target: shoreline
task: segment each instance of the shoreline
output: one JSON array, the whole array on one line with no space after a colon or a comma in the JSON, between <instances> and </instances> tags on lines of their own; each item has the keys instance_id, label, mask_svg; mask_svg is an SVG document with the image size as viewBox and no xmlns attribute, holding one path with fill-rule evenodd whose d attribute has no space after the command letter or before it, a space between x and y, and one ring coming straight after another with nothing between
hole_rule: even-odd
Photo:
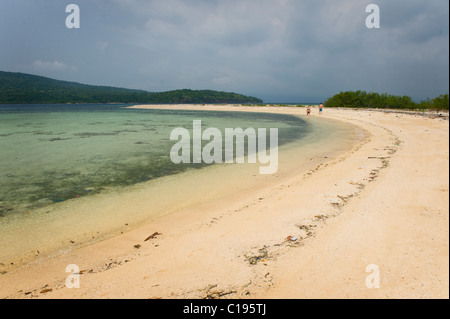
<instances>
[{"instance_id":1,"label":"shoreline","mask_svg":"<svg viewBox=\"0 0 450 319\"><path fill-rule=\"evenodd\" d=\"M417 118L412 115L325 109L322 117L347 122L369 131L371 138L333 161L288 178L281 183L239 197L233 202L205 203L183 213L171 215L134 230L41 263L30 265L18 271L0 275L0 296L10 298L274 298L448 298L448 123L441 119ZM271 112L301 115L302 108L263 107L192 106L180 105L171 108ZM81 289L65 289L65 265L76 263L80 266ZM381 272L381 288L369 289L365 286L366 265L377 264Z\"/></svg>"},{"instance_id":2,"label":"shoreline","mask_svg":"<svg viewBox=\"0 0 450 319\"><path fill-rule=\"evenodd\" d=\"M37 260L43 262L46 258L68 253L73 250L101 241L150 223L156 219L204 202L220 200L228 196L231 200L241 194L246 194L266 187L271 184L276 183L299 170L313 169L327 158L333 158L351 146L355 128L345 126L338 122L326 121L308 121L311 129L306 137L279 146L277 159L279 170L274 174L264 175L258 174L258 165L247 163L236 165L223 163L161 177L153 180L119 188L111 188L92 196L78 197L28 212L24 215L34 214L34 218L25 217L22 221L13 219L15 216L3 218L1 226L3 247L0 254L0 275ZM321 132L333 131L335 136L329 137Z\"/></svg>"}]
</instances>

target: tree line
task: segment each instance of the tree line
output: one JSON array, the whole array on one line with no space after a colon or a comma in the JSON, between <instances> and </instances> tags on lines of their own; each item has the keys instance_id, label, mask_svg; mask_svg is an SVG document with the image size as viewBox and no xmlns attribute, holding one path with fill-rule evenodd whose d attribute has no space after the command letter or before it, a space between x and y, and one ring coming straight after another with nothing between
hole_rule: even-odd
<instances>
[{"instance_id":1,"label":"tree line","mask_svg":"<svg viewBox=\"0 0 450 319\"><path fill-rule=\"evenodd\" d=\"M445 110L449 110L449 95L447 94L441 95L433 99L424 100L418 103L414 102L410 96L402 96L390 95L386 93L381 94L377 93L369 93L365 91L347 91L345 92L341 92L328 99L324 103L325 107L363 108L408 109L435 110L440 111Z\"/></svg>"}]
</instances>

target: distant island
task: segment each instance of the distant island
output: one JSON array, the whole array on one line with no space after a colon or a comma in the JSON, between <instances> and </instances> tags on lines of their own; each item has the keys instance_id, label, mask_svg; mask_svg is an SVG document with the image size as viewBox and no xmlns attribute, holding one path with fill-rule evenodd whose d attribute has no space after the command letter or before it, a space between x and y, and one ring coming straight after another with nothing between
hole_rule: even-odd
<instances>
[{"instance_id":1,"label":"distant island","mask_svg":"<svg viewBox=\"0 0 450 319\"><path fill-rule=\"evenodd\" d=\"M149 92L142 90L127 89L105 86L98 86L82 84L74 82L62 81L40 76L22 73L4 72L0 70L0 104L51 104L74 103L122 103L127 104L131 103L144 104L217 104L228 103L232 104L249 103L263 103L260 99L235 93L215 91L213 90L195 90L185 89L162 92Z\"/></svg>"}]
</instances>

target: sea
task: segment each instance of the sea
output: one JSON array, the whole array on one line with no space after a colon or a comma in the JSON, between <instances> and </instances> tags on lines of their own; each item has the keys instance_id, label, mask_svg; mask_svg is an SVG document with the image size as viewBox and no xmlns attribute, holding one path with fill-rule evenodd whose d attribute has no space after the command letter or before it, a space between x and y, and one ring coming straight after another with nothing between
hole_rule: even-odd
<instances>
[{"instance_id":1,"label":"sea","mask_svg":"<svg viewBox=\"0 0 450 319\"><path fill-rule=\"evenodd\" d=\"M313 160L315 165L349 149L354 141L363 136L354 127L331 121L308 119L300 115L227 111L174 110L162 109L131 109L121 104L84 105L79 104L46 105L0 105L0 270L48 253L56 254L106 238L201 201L214 200L238 188L246 191L267 183L272 179L288 176ZM236 164L174 163L169 156L175 142L169 138L175 128L184 128L191 131L195 120L201 120L202 128L216 128L223 131L227 128L271 128L278 128L278 144L280 152L279 171L275 176L260 176L258 172L259 164ZM147 209L127 209L127 202L140 203Z\"/></svg>"}]
</instances>

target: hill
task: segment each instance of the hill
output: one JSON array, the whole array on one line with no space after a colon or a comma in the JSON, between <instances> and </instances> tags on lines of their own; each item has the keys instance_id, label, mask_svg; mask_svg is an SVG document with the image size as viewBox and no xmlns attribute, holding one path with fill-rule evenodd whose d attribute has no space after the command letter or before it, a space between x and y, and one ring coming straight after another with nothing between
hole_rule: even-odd
<instances>
[{"instance_id":1,"label":"hill","mask_svg":"<svg viewBox=\"0 0 450 319\"><path fill-rule=\"evenodd\" d=\"M149 92L145 91L104 86L97 86L57 80L45 77L28 74L7 72L0 71L0 104L47 104L70 103L134 103L141 104L145 103L152 104L186 104L191 103L200 104L211 103L215 104L226 103L262 103L260 99L235 93L214 91L212 90L191 90L187 89L164 92Z\"/></svg>"}]
</instances>

